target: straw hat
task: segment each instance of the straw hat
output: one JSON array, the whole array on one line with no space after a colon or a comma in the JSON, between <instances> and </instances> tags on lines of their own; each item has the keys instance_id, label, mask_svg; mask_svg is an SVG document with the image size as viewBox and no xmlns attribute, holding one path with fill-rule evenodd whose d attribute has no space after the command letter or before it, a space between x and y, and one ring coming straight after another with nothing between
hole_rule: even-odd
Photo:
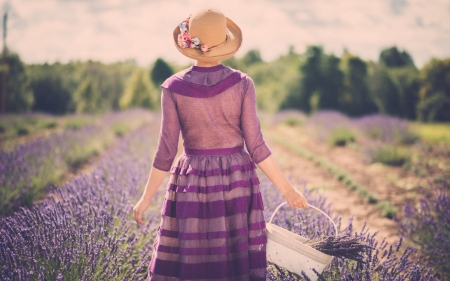
<instances>
[{"instance_id":1,"label":"straw hat","mask_svg":"<svg viewBox=\"0 0 450 281\"><path fill-rule=\"evenodd\" d=\"M238 50L242 43L242 34L241 30L233 21L228 18L219 10L215 8L209 8L200 10L193 14L187 19L174 28L173 35L174 43L177 49L184 55L192 59L209 62L221 61L234 55Z\"/></svg>"}]
</instances>

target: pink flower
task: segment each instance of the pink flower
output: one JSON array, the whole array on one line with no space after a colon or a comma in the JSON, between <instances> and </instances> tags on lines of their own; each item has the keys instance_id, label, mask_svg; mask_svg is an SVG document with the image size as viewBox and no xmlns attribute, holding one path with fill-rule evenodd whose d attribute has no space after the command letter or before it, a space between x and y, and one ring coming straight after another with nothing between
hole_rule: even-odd
<instances>
[{"instance_id":1,"label":"pink flower","mask_svg":"<svg viewBox=\"0 0 450 281\"><path fill-rule=\"evenodd\" d=\"M190 40L191 37L189 33L186 33L182 35L183 40L187 41L191 41Z\"/></svg>"},{"instance_id":2,"label":"pink flower","mask_svg":"<svg viewBox=\"0 0 450 281\"><path fill-rule=\"evenodd\" d=\"M208 50L208 46L205 44L203 44L201 48L201 49L203 52L207 52Z\"/></svg>"},{"instance_id":3,"label":"pink flower","mask_svg":"<svg viewBox=\"0 0 450 281\"><path fill-rule=\"evenodd\" d=\"M186 47L190 47L191 43L191 41L189 40L187 41L186 42Z\"/></svg>"}]
</instances>

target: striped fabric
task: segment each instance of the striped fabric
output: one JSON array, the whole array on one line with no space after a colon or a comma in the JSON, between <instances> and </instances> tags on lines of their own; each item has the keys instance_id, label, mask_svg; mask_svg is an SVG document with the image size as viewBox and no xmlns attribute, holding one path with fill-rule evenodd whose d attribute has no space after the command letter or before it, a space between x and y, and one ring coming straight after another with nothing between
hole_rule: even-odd
<instances>
[{"instance_id":1,"label":"striped fabric","mask_svg":"<svg viewBox=\"0 0 450 281\"><path fill-rule=\"evenodd\" d=\"M259 187L260 182L256 173L256 165L246 151L242 151L218 155L197 155L183 154L171 169L171 174L161 212L161 221L154 244L154 249L148 269L148 280L260 280L266 280L266 226L263 214L264 207Z\"/></svg>"}]
</instances>

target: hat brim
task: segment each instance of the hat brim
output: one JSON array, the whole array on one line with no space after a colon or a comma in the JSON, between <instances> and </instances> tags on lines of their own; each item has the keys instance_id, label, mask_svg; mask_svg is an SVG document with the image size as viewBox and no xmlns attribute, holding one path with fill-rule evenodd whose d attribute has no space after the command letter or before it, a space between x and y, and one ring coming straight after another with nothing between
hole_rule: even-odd
<instances>
[{"instance_id":1,"label":"hat brim","mask_svg":"<svg viewBox=\"0 0 450 281\"><path fill-rule=\"evenodd\" d=\"M209 52L201 54L196 50L192 48L180 48L177 43L178 39L178 34L180 34L180 30L179 26L176 26L173 32L173 38L175 47L184 55L190 58L207 62L212 62L224 60L234 55L238 51L242 44L242 31L233 21L226 17L227 27L227 32L229 36L228 40L224 43L216 47Z\"/></svg>"}]
</instances>

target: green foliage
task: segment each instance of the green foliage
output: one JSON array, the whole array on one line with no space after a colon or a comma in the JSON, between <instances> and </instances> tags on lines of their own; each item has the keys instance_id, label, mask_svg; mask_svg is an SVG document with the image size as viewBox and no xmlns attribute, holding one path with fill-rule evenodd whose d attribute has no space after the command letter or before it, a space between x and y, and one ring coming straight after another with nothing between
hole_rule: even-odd
<instances>
[{"instance_id":1,"label":"green foliage","mask_svg":"<svg viewBox=\"0 0 450 281\"><path fill-rule=\"evenodd\" d=\"M308 46L305 56L304 61L300 66L301 79L299 85L298 90L292 91L283 104L283 108L292 108L299 109L306 113L311 113L311 105L310 100L314 93L318 89L321 84L323 76L321 69L321 61L323 54L323 48L320 46Z\"/></svg>"},{"instance_id":2,"label":"green foliage","mask_svg":"<svg viewBox=\"0 0 450 281\"><path fill-rule=\"evenodd\" d=\"M148 78L147 71L144 69L136 69L132 76L128 79L124 93L119 102L121 109L124 109L134 107L140 107L152 109L157 109L159 104L156 93L156 91L152 86Z\"/></svg>"},{"instance_id":3,"label":"green foliage","mask_svg":"<svg viewBox=\"0 0 450 281\"><path fill-rule=\"evenodd\" d=\"M371 96L367 82L368 74L367 65L362 59L347 52L343 56L341 60L341 67L344 71L345 75L344 80L344 93L340 96L341 111L350 116L361 116L376 112L377 108Z\"/></svg>"},{"instance_id":4,"label":"green foliage","mask_svg":"<svg viewBox=\"0 0 450 281\"><path fill-rule=\"evenodd\" d=\"M400 98L398 90L396 85L389 74L387 69L384 65L379 65L374 67L375 68L373 73L370 78L370 88L373 99L378 108L378 112L395 116L403 115L399 113L400 103Z\"/></svg>"},{"instance_id":5,"label":"green foliage","mask_svg":"<svg viewBox=\"0 0 450 281\"><path fill-rule=\"evenodd\" d=\"M399 102L400 104L397 110L398 113L394 113L392 114L404 118L406 118L411 120L416 119L416 111L417 105L419 101L419 96L420 84L419 71L413 66L407 66L401 67L391 68L387 70L393 82L395 83L399 97Z\"/></svg>"},{"instance_id":6,"label":"green foliage","mask_svg":"<svg viewBox=\"0 0 450 281\"><path fill-rule=\"evenodd\" d=\"M382 144L377 147L372 149L371 158L372 162L377 162L392 166L400 166L411 159L411 152L405 148L399 147L395 145L389 144Z\"/></svg>"},{"instance_id":7,"label":"green foliage","mask_svg":"<svg viewBox=\"0 0 450 281\"><path fill-rule=\"evenodd\" d=\"M73 113L79 108L86 108L85 99L77 100L84 104L77 104L76 95L81 88L86 86L86 81L90 81L92 87L101 97L93 112L102 112L119 109L119 99L123 92L125 82L137 66L133 61L119 62L107 65L96 61L89 60L85 62L70 62L66 64L62 64L58 62L51 64L32 64L27 66L27 74L30 80L30 84L33 94L35 102L32 109L36 111L48 112L54 114L60 114Z\"/></svg>"},{"instance_id":8,"label":"green foliage","mask_svg":"<svg viewBox=\"0 0 450 281\"><path fill-rule=\"evenodd\" d=\"M76 169L80 168L83 164L87 163L90 158L94 156L99 155L103 148L102 143L105 139L94 139L87 145L82 145L78 143L74 143L70 150L66 151L66 152L63 156L64 161L68 167L72 169Z\"/></svg>"},{"instance_id":9,"label":"green foliage","mask_svg":"<svg viewBox=\"0 0 450 281\"><path fill-rule=\"evenodd\" d=\"M385 201L382 201L377 204L377 208L379 208L382 212L382 216L387 218L391 219L395 217L397 213L395 206L393 205L389 202Z\"/></svg>"},{"instance_id":10,"label":"green foliage","mask_svg":"<svg viewBox=\"0 0 450 281\"><path fill-rule=\"evenodd\" d=\"M414 66L414 63L409 53L407 53L404 49L401 53L396 46L394 46L389 48L385 49L380 53L379 60L380 63L383 64L388 67L397 67L410 66Z\"/></svg>"},{"instance_id":11,"label":"green foliage","mask_svg":"<svg viewBox=\"0 0 450 281\"><path fill-rule=\"evenodd\" d=\"M172 69L163 59L159 58L155 61L155 62L153 66L150 71L150 77L152 82L156 85L160 85L169 77L174 74L173 70Z\"/></svg>"},{"instance_id":12,"label":"green foliage","mask_svg":"<svg viewBox=\"0 0 450 281\"><path fill-rule=\"evenodd\" d=\"M298 126L302 126L304 122L305 121L299 118L293 117L288 117L284 122L288 125L294 127Z\"/></svg>"},{"instance_id":13,"label":"green foliage","mask_svg":"<svg viewBox=\"0 0 450 281\"><path fill-rule=\"evenodd\" d=\"M450 94L450 58L440 60L433 57L421 70L420 75L422 83L419 91L420 101L417 110L417 114L420 121L449 121L450 119Z\"/></svg>"},{"instance_id":14,"label":"green foliage","mask_svg":"<svg viewBox=\"0 0 450 281\"><path fill-rule=\"evenodd\" d=\"M16 128L16 135L19 136L28 135L30 132L29 128L25 126L20 126Z\"/></svg>"},{"instance_id":15,"label":"green foliage","mask_svg":"<svg viewBox=\"0 0 450 281\"><path fill-rule=\"evenodd\" d=\"M437 121L446 121L450 120L450 97L443 92L435 92L430 96L423 98L420 102L417 108L418 116L419 120L428 122Z\"/></svg>"},{"instance_id":16,"label":"green foliage","mask_svg":"<svg viewBox=\"0 0 450 281\"><path fill-rule=\"evenodd\" d=\"M74 95L74 99L76 103L76 112L91 113L100 112L101 108L101 98L100 93L96 87L95 83L90 79L86 79L78 88Z\"/></svg>"},{"instance_id":17,"label":"green foliage","mask_svg":"<svg viewBox=\"0 0 450 281\"><path fill-rule=\"evenodd\" d=\"M253 50L250 50L245 54L241 60L241 63L247 67L257 63L263 62L259 50L255 49L251 49Z\"/></svg>"},{"instance_id":18,"label":"green foliage","mask_svg":"<svg viewBox=\"0 0 450 281\"><path fill-rule=\"evenodd\" d=\"M341 128L337 128L332 131L329 136L329 143L334 146L344 146L350 143L355 141L356 138L354 133L348 128L343 127Z\"/></svg>"},{"instance_id":19,"label":"green foliage","mask_svg":"<svg viewBox=\"0 0 450 281\"><path fill-rule=\"evenodd\" d=\"M339 110L341 106L340 107L339 98L343 94L344 86L344 72L339 68L340 62L340 58L333 55L324 55L321 66L322 80L319 86L319 98L318 102L317 109Z\"/></svg>"},{"instance_id":20,"label":"green foliage","mask_svg":"<svg viewBox=\"0 0 450 281\"><path fill-rule=\"evenodd\" d=\"M71 87L69 83L71 73L66 73L59 64L50 65L46 63L41 66L28 66L28 73L30 80L30 85L34 98L34 103L32 107L33 111L48 112L54 114L63 114L74 111L73 97L71 91Z\"/></svg>"},{"instance_id":21,"label":"green foliage","mask_svg":"<svg viewBox=\"0 0 450 281\"><path fill-rule=\"evenodd\" d=\"M7 51L6 58L6 65L1 66L0 77L6 71L6 91L5 108L6 112L20 113L29 112L34 101L32 93L29 87L29 81L26 72L24 64L17 53ZM0 79L0 89L2 89L3 79ZM4 100L0 97L0 109Z\"/></svg>"}]
</instances>

